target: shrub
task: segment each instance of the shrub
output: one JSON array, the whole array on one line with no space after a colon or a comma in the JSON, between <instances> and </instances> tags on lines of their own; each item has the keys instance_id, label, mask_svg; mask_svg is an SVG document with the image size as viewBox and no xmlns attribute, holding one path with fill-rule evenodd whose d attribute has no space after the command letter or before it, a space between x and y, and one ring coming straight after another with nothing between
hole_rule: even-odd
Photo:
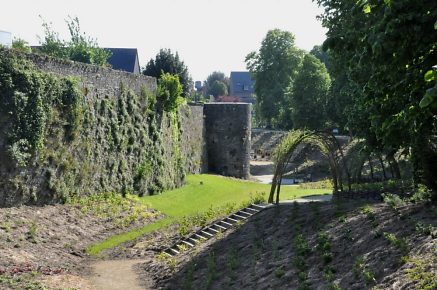
<instances>
[{"instance_id":1,"label":"shrub","mask_svg":"<svg viewBox=\"0 0 437 290\"><path fill-rule=\"evenodd\" d=\"M169 112L176 111L177 109L184 101L182 97L182 87L180 83L178 75L173 75L169 73L163 73L159 80L158 87L157 92L158 90L158 95L162 103L163 110Z\"/></svg>"},{"instance_id":2,"label":"shrub","mask_svg":"<svg viewBox=\"0 0 437 290\"><path fill-rule=\"evenodd\" d=\"M387 193L383 194L382 195L384 202L388 204L391 208L396 210L399 207L405 205L405 203L398 195Z\"/></svg>"}]
</instances>

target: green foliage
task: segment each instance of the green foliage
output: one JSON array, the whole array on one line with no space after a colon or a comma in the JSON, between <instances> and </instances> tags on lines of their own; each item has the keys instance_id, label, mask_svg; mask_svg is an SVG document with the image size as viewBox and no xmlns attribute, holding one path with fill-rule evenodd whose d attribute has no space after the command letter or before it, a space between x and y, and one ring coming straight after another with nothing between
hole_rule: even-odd
<instances>
[{"instance_id":1,"label":"green foliage","mask_svg":"<svg viewBox=\"0 0 437 290\"><path fill-rule=\"evenodd\" d=\"M433 72L437 55L435 35L435 20L437 16L437 3L425 2L418 4L415 0L383 1L375 0L357 1L316 0L318 4L324 7L325 11L320 18L324 27L328 28L327 37L324 47L329 53L335 80L344 79L338 90L350 100L344 108L348 117L348 127L357 135L366 139L366 143L374 150L396 150L400 148L411 148L411 155L413 163L413 173L416 183L423 182L433 190L433 199L437 201L437 186L435 180L437 154L434 137L437 132L437 125L435 99L437 90Z\"/></svg>"},{"instance_id":2,"label":"green foliage","mask_svg":"<svg viewBox=\"0 0 437 290\"><path fill-rule=\"evenodd\" d=\"M327 104L327 97L331 82L329 75L324 64L320 62L317 58L310 54L306 54L303 60L303 64L294 81L294 83L291 93L291 117L293 124L293 128L316 130L321 130L325 128L326 116L325 104Z\"/></svg>"},{"instance_id":3,"label":"green foliage","mask_svg":"<svg viewBox=\"0 0 437 290\"><path fill-rule=\"evenodd\" d=\"M54 110L62 112L67 124L66 135L72 138L76 134L80 124L80 103L82 95L77 86L77 80L69 78L58 78L51 74L37 70L31 62L4 49L0 49L0 85L2 89L0 93L1 113L11 119L12 127L8 134L9 152L18 165L24 166L35 152L39 152L41 157L43 156L44 144L47 128Z\"/></svg>"},{"instance_id":4,"label":"green foliage","mask_svg":"<svg viewBox=\"0 0 437 290\"><path fill-rule=\"evenodd\" d=\"M209 75L204 83L204 87L203 90L206 96L212 95L215 97L219 96L228 95L228 94L230 90L230 81L228 77L226 77L224 73L216 71L215 71Z\"/></svg>"},{"instance_id":5,"label":"green foliage","mask_svg":"<svg viewBox=\"0 0 437 290\"><path fill-rule=\"evenodd\" d=\"M161 49L154 59L150 60L143 71L143 74L157 78L158 80L165 74L177 75L182 86L182 97L186 98L189 96L192 89L192 81L188 71L188 69L184 62L180 59L178 53L173 54L173 52L169 49Z\"/></svg>"},{"instance_id":6,"label":"green foliage","mask_svg":"<svg viewBox=\"0 0 437 290\"><path fill-rule=\"evenodd\" d=\"M400 250L404 253L407 253L409 250L409 246L406 239L404 238L397 238L395 234L386 232L383 233L383 234L385 238L389 241L389 243Z\"/></svg>"},{"instance_id":7,"label":"green foliage","mask_svg":"<svg viewBox=\"0 0 437 290\"><path fill-rule=\"evenodd\" d=\"M177 75L173 75L169 73L163 73L160 78L158 82L158 90L157 88L159 98L162 103L163 109L164 111L171 112L176 111L179 106L183 103L182 94L182 88L181 84Z\"/></svg>"},{"instance_id":8,"label":"green foliage","mask_svg":"<svg viewBox=\"0 0 437 290\"><path fill-rule=\"evenodd\" d=\"M96 194L82 197L72 196L67 199L67 203L78 208L83 214L91 214L106 220L112 220L114 225L119 228L125 228L139 220L145 220L156 216L156 213L149 211L149 205L140 201L138 197L133 195L127 194L123 197L120 193L106 193L102 194Z\"/></svg>"},{"instance_id":9,"label":"green foliage","mask_svg":"<svg viewBox=\"0 0 437 290\"><path fill-rule=\"evenodd\" d=\"M417 259L412 259L413 267L407 270L408 276L415 284L416 282L417 289L424 290L431 290L437 288L437 281L435 275L432 270L433 261L425 260L426 259L421 259L415 258ZM434 263L435 266L435 260Z\"/></svg>"},{"instance_id":10,"label":"green foliage","mask_svg":"<svg viewBox=\"0 0 437 290\"><path fill-rule=\"evenodd\" d=\"M73 18L69 17L66 21L70 35L70 40L68 41L61 40L58 33L53 31L51 25L43 20L44 36L40 41L41 46L40 51L46 54L56 57L69 59L75 61L92 64L103 66L107 66L108 65L107 61L111 55L110 51L101 48L100 49L96 40L88 36L83 32L81 31L78 17Z\"/></svg>"},{"instance_id":11,"label":"green foliage","mask_svg":"<svg viewBox=\"0 0 437 290\"><path fill-rule=\"evenodd\" d=\"M228 95L228 91L227 86L224 82L216 80L211 84L211 85L209 89L209 94L214 96L216 98L219 96L224 96Z\"/></svg>"},{"instance_id":12,"label":"green foliage","mask_svg":"<svg viewBox=\"0 0 437 290\"><path fill-rule=\"evenodd\" d=\"M255 91L257 100L256 107L257 116L261 122L268 127L285 128L291 128L292 126L289 121L290 100L287 95L291 88L300 68L303 56L303 52L296 47L294 34L288 32L275 29L269 31L261 43L261 47L258 52L252 52L246 56L245 61L248 69L252 74L255 84Z\"/></svg>"},{"instance_id":13,"label":"green foliage","mask_svg":"<svg viewBox=\"0 0 437 290\"><path fill-rule=\"evenodd\" d=\"M426 236L429 235L433 235L433 228L432 224L425 224L421 222L417 222L415 226L416 231Z\"/></svg>"},{"instance_id":14,"label":"green foliage","mask_svg":"<svg viewBox=\"0 0 437 290\"><path fill-rule=\"evenodd\" d=\"M417 188L415 188L415 189L412 196L410 197L410 201L415 203L420 202L424 202L431 201L432 193L432 191L426 186L422 184L419 184Z\"/></svg>"},{"instance_id":15,"label":"green foliage","mask_svg":"<svg viewBox=\"0 0 437 290\"><path fill-rule=\"evenodd\" d=\"M325 179L318 181L314 182L310 182L300 183L299 186L300 188L307 189L332 189L333 185L331 180L329 179Z\"/></svg>"},{"instance_id":16,"label":"green foliage","mask_svg":"<svg viewBox=\"0 0 437 290\"><path fill-rule=\"evenodd\" d=\"M386 193L387 194L382 194L382 195L384 202L388 204L391 208L395 210L399 207L405 205L405 203L399 196L394 194Z\"/></svg>"},{"instance_id":17,"label":"green foliage","mask_svg":"<svg viewBox=\"0 0 437 290\"><path fill-rule=\"evenodd\" d=\"M280 279L281 278L284 276L285 272L284 266L280 266L277 268L276 269L274 273L276 277Z\"/></svg>"},{"instance_id":18,"label":"green foliage","mask_svg":"<svg viewBox=\"0 0 437 290\"><path fill-rule=\"evenodd\" d=\"M249 203L253 192L265 192L269 189L270 185L253 182L244 181L232 178L226 178L214 175L203 175L187 175L185 186L172 190L166 191L159 195L145 196L140 199L151 207L166 215L166 217L152 224L111 237L90 247L88 251L91 255L95 255L106 249L110 249L123 243L137 238L142 235L166 227L175 222L180 223L184 217L189 217L198 215L203 218L203 213L209 210L213 206L212 211L219 207L218 212L222 212L228 215L237 209L236 205ZM306 190L293 187L287 187L283 189L282 198L285 200L290 198L316 194L324 194L325 190ZM186 233L189 230L190 224L188 224Z\"/></svg>"},{"instance_id":19,"label":"green foliage","mask_svg":"<svg viewBox=\"0 0 437 290\"><path fill-rule=\"evenodd\" d=\"M12 49L28 53L32 52L32 50L28 43L24 40L20 38L14 38L14 39L12 42Z\"/></svg>"},{"instance_id":20,"label":"green foliage","mask_svg":"<svg viewBox=\"0 0 437 290\"><path fill-rule=\"evenodd\" d=\"M66 134L69 139L72 140L76 138L79 131L82 117L82 109L81 105L82 97L82 93L79 89L78 84L78 79L68 77L64 79L63 86L61 101L62 110L66 117L67 124L66 129Z\"/></svg>"},{"instance_id":21,"label":"green foliage","mask_svg":"<svg viewBox=\"0 0 437 290\"><path fill-rule=\"evenodd\" d=\"M296 254L296 255L305 257L309 255L311 251L308 242L302 234L299 234L294 240L293 244L294 246L294 250Z\"/></svg>"}]
</instances>

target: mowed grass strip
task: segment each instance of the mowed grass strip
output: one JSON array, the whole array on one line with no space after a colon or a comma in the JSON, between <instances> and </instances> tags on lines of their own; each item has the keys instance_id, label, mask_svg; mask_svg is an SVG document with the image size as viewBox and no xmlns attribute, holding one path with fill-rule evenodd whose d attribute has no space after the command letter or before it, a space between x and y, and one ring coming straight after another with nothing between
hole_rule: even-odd
<instances>
[{"instance_id":1,"label":"mowed grass strip","mask_svg":"<svg viewBox=\"0 0 437 290\"><path fill-rule=\"evenodd\" d=\"M113 248L121 244L135 239L150 232L164 228L183 217L205 212L211 207L221 207L227 204L235 204L239 205L250 200L251 196L261 192L267 198L271 185L214 175L206 174L192 175L187 176L185 185L177 189L166 191L159 195L141 197L141 201L148 204L150 207L159 211L166 215L166 217L154 223L146 225L146 226L113 236L103 241L88 248L89 255L97 255L102 251L108 249ZM305 189L298 186L281 186L281 200L287 200L312 195L320 195L330 193L331 189Z\"/></svg>"}]
</instances>

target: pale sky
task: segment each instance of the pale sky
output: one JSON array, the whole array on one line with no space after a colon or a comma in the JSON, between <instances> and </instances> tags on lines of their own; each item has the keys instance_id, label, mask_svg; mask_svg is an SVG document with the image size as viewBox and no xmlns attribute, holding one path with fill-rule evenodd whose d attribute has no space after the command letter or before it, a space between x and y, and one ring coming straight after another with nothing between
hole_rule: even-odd
<instances>
[{"instance_id":1,"label":"pale sky","mask_svg":"<svg viewBox=\"0 0 437 290\"><path fill-rule=\"evenodd\" d=\"M105 1L81 0L68 1L56 0L0 0L0 29L12 32L13 36L22 38L32 45L40 44L36 35L43 36L40 15L48 22L52 22L54 30L59 32L64 39L69 35L64 19L70 16L79 18L82 31L97 39L101 47L136 47L139 52L140 65L143 66L158 53L160 48L169 48L178 53L187 66L194 80L204 80L212 71L221 71L229 76L230 71L246 70L244 59L249 52L259 49L261 42L268 30L276 28L292 32L296 37L297 46L308 51L316 44L321 44L325 38L325 30L316 18L322 11L310 0L142 0Z\"/></svg>"}]
</instances>

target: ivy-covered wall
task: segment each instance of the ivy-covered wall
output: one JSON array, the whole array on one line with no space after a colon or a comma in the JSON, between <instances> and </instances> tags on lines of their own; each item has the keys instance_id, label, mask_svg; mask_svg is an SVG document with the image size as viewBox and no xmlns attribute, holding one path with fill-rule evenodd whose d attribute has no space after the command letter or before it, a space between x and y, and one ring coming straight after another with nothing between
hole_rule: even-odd
<instances>
[{"instance_id":1,"label":"ivy-covered wall","mask_svg":"<svg viewBox=\"0 0 437 290\"><path fill-rule=\"evenodd\" d=\"M89 65L37 55L20 53L0 48L0 205L37 204L57 202L67 199L71 196L105 192L135 193L140 195L157 193L165 189L180 186L186 173L201 172L205 162L203 107L182 106L177 113L160 112L156 97L156 80L150 77L140 76Z\"/></svg>"}]
</instances>

